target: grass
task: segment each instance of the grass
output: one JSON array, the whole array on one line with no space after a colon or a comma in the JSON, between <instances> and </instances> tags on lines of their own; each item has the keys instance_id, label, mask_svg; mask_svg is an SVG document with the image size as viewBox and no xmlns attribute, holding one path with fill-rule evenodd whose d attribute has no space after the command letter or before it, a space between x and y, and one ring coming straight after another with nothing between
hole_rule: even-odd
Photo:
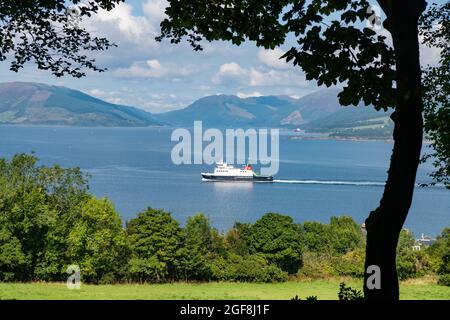
<instances>
[{"instance_id":1,"label":"grass","mask_svg":"<svg viewBox=\"0 0 450 320\"><path fill-rule=\"evenodd\" d=\"M218 282L197 284L185 283L137 285L133 284L99 285L82 285L80 290L69 290L64 283L0 283L0 299L40 299L44 300L63 299L68 300L85 299L89 300L98 299L102 300L107 299L140 299L163 299L172 300L195 299L244 299L259 299L288 300L297 295L303 299L308 296L315 295L320 300L336 299L339 288L340 279L332 279L328 280L314 280L290 281L285 283L269 284L241 283ZM423 280L405 282L401 284L401 299L409 300L438 299L450 300L450 287L437 286L433 279L421 279ZM346 283L354 288L361 288L360 280L347 279Z\"/></svg>"}]
</instances>

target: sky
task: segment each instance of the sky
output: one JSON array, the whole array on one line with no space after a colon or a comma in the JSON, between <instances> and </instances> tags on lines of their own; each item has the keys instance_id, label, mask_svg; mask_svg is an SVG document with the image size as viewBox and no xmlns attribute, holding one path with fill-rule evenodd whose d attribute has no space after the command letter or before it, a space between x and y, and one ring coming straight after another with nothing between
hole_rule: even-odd
<instances>
[{"instance_id":1,"label":"sky","mask_svg":"<svg viewBox=\"0 0 450 320\"><path fill-rule=\"evenodd\" d=\"M196 52L185 42L174 46L167 41L158 44L154 39L159 33L159 24L165 17L166 0L129 0L109 12L104 11L84 22L87 29L93 34L106 37L119 46L100 53L91 53L90 56L96 59L98 66L109 68L104 74L88 71L86 77L79 79L69 77L57 78L45 71L37 70L33 64L28 65L17 74L9 71L7 62L0 63L0 82L19 81L27 81L66 86L113 103L138 107L154 113L164 112L182 108L202 97L215 94L231 94L245 97L267 95L287 95L297 99L319 89L314 81L306 81L302 70L294 67L279 59L284 52L296 43L291 38L283 46L274 50L266 50L256 47L254 43L245 43L239 47L225 42L205 43L203 52ZM431 63L437 61L438 51L422 47L422 63Z\"/></svg>"}]
</instances>

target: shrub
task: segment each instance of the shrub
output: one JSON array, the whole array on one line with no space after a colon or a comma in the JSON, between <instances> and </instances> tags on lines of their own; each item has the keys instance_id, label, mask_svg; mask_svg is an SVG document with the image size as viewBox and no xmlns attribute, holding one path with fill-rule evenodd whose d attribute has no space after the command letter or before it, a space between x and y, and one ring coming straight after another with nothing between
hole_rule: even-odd
<instances>
[{"instance_id":1,"label":"shrub","mask_svg":"<svg viewBox=\"0 0 450 320\"><path fill-rule=\"evenodd\" d=\"M251 227L246 239L248 243L252 253L262 254L270 264L275 264L284 271L293 274L297 273L302 264L301 238L298 226L293 221L291 217L274 213L267 213L253 225Z\"/></svg>"},{"instance_id":2,"label":"shrub","mask_svg":"<svg viewBox=\"0 0 450 320\"><path fill-rule=\"evenodd\" d=\"M144 212L139 213L137 217L127 222L126 229L128 245L131 253L129 265L129 277L134 280L145 281L163 282L174 276L174 267L181 238L181 229L178 222L172 218L171 213L151 208L147 208Z\"/></svg>"},{"instance_id":3,"label":"shrub","mask_svg":"<svg viewBox=\"0 0 450 320\"><path fill-rule=\"evenodd\" d=\"M303 252L303 267L299 270L298 275L301 276L316 278L322 278L334 275L334 270L332 262L332 257L328 255L315 253L311 252Z\"/></svg>"},{"instance_id":4,"label":"shrub","mask_svg":"<svg viewBox=\"0 0 450 320\"><path fill-rule=\"evenodd\" d=\"M446 275L441 276L438 281L438 285L445 286L446 286L450 287L450 274L446 274Z\"/></svg>"},{"instance_id":5,"label":"shrub","mask_svg":"<svg viewBox=\"0 0 450 320\"><path fill-rule=\"evenodd\" d=\"M305 300L310 301L314 301L318 300L317 296L307 296L305 299ZM290 300L292 301L301 301L302 299L297 295Z\"/></svg>"},{"instance_id":6,"label":"shrub","mask_svg":"<svg viewBox=\"0 0 450 320\"><path fill-rule=\"evenodd\" d=\"M360 278L364 277L364 269L365 253L363 249L356 249L358 250L351 251L342 256L336 257L332 260L334 261L333 266L334 271L335 275L342 276L347 276Z\"/></svg>"},{"instance_id":7,"label":"shrub","mask_svg":"<svg viewBox=\"0 0 450 320\"><path fill-rule=\"evenodd\" d=\"M340 217L331 217L329 226L331 235L332 233L331 243L333 250L336 254L341 255L345 254L350 251L355 250L359 248L363 248L364 238L359 225L354 221L352 217L346 216L342 216Z\"/></svg>"},{"instance_id":8,"label":"shrub","mask_svg":"<svg viewBox=\"0 0 450 320\"><path fill-rule=\"evenodd\" d=\"M339 300L362 300L365 298L364 297L361 291L356 289L353 289L345 284L343 281L341 284L340 282L340 289L338 295Z\"/></svg>"},{"instance_id":9,"label":"shrub","mask_svg":"<svg viewBox=\"0 0 450 320\"><path fill-rule=\"evenodd\" d=\"M261 255L255 255L241 256L234 254L230 254L227 258L219 257L212 262L211 269L213 276L216 280L251 282L263 282L267 283L272 282L282 282L287 280L288 278L287 272L285 272L275 265L268 264L265 258Z\"/></svg>"}]
</instances>

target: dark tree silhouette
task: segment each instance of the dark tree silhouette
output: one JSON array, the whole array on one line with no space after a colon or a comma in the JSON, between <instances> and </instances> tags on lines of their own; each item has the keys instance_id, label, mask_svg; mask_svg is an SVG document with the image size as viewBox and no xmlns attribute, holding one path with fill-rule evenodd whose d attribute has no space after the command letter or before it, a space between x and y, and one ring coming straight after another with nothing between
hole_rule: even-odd
<instances>
[{"instance_id":1,"label":"dark tree silhouette","mask_svg":"<svg viewBox=\"0 0 450 320\"><path fill-rule=\"evenodd\" d=\"M87 56L85 52L105 50L114 45L106 39L92 36L78 23L85 17L89 17L100 9L110 10L124 0L91 0L82 4L80 0L1 0L0 5L0 61L11 59L10 69L16 72L24 66L29 61L35 62L39 69L48 70L56 76L70 75L76 77L85 76L84 69L90 69L101 72L105 70L96 66L95 61Z\"/></svg>"},{"instance_id":2,"label":"dark tree silhouette","mask_svg":"<svg viewBox=\"0 0 450 320\"><path fill-rule=\"evenodd\" d=\"M431 175L435 182L443 183L450 190L450 1L440 6L434 4L423 16L421 20L421 34L426 45L432 47L440 49L440 60L438 65L427 66L425 70L423 79L424 87L424 103L425 131L428 137L432 142L430 146L431 152L424 156L424 161L431 158L436 169Z\"/></svg>"},{"instance_id":3,"label":"dark tree silhouette","mask_svg":"<svg viewBox=\"0 0 450 320\"><path fill-rule=\"evenodd\" d=\"M319 85L331 86L342 82L344 88L338 96L342 105L358 105L361 101L378 109L395 107L391 117L395 124L393 136L395 142L384 192L378 208L370 213L366 221L367 237L366 266L377 265L381 270L381 289L371 290L364 283L364 291L366 299L399 299L399 290L396 263L396 248L400 232L411 206L417 169L419 164L423 135L421 69L419 59L418 22L427 5L424 0L377 0L385 14L384 27L392 36L392 47L387 43L386 38L377 34L371 27L363 27L367 20L378 26L379 20L372 15L367 0L214 0L169 0L169 6L166 10L168 17L161 24L161 35L156 39L170 38L172 43L179 43L185 37L195 50L202 50L201 41L226 40L238 45L245 41L254 41L258 47L273 48L284 43L288 34L294 34L298 43L281 58L302 68L308 80L316 80Z\"/></svg>"}]
</instances>

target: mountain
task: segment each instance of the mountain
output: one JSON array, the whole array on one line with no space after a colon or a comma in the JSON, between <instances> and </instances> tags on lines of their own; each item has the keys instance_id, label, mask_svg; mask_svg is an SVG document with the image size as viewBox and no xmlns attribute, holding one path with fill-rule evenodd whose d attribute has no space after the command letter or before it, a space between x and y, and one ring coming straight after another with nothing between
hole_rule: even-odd
<instances>
[{"instance_id":1,"label":"mountain","mask_svg":"<svg viewBox=\"0 0 450 320\"><path fill-rule=\"evenodd\" d=\"M81 92L64 87L36 83L18 82L0 83L0 123L17 124L58 125L85 126L110 126L127 127L157 125L160 123L151 114L136 108L109 103L93 97Z\"/></svg>"},{"instance_id":2,"label":"mountain","mask_svg":"<svg viewBox=\"0 0 450 320\"><path fill-rule=\"evenodd\" d=\"M303 128L315 131L322 131L327 132L335 130L340 130L354 128L352 129L371 126L372 127L380 126L389 124L391 122L389 112L377 111L371 106L361 106L363 105L357 107L351 106L342 107L336 112L324 117L319 118L305 124Z\"/></svg>"},{"instance_id":3,"label":"mountain","mask_svg":"<svg viewBox=\"0 0 450 320\"><path fill-rule=\"evenodd\" d=\"M81 92L64 87L36 83L15 82L11 83L0 83L0 123L17 124L90 126L107 126L111 127L165 125L191 127L195 120L202 120L204 127L234 128L257 127L274 127L301 128L311 132L328 132L342 136L372 135L377 136L389 134L392 130L392 123L387 113L375 111L372 107L341 107L337 99L338 89L327 89L318 91L298 99L294 99L286 96L269 96L242 98L230 95L217 95L201 98L185 108L161 114L152 114L136 108L109 103Z\"/></svg>"},{"instance_id":4,"label":"mountain","mask_svg":"<svg viewBox=\"0 0 450 320\"><path fill-rule=\"evenodd\" d=\"M162 122L172 125L179 126L192 126L195 120L202 120L204 126L209 127L240 126L268 126L278 125L283 117L288 116L291 112L295 110L292 99L285 97L263 97L242 99L236 96L226 95L215 95L202 98L183 109L156 115L157 119Z\"/></svg>"},{"instance_id":5,"label":"mountain","mask_svg":"<svg viewBox=\"0 0 450 320\"><path fill-rule=\"evenodd\" d=\"M185 126L192 126L194 120L202 120L204 125L208 127L225 126L297 126L329 115L339 110L340 106L336 99L337 90L322 90L299 99L295 99L284 96L269 96L242 98L230 95L217 95L205 97L196 101L184 109L172 111L163 114L155 115L159 121L172 125Z\"/></svg>"},{"instance_id":6,"label":"mountain","mask_svg":"<svg viewBox=\"0 0 450 320\"><path fill-rule=\"evenodd\" d=\"M195 120L202 120L204 127L256 127L260 126L279 127L300 127L309 131L322 132L335 132L346 129L371 128L381 127L390 121L387 113L377 112L374 108L361 106L357 107L341 107L337 97L339 89L324 89L298 99L282 96L272 96L254 97L242 99L238 97L229 95L218 95L205 97L200 99L183 109L155 115L160 122L176 126L192 126Z\"/></svg>"}]
</instances>

